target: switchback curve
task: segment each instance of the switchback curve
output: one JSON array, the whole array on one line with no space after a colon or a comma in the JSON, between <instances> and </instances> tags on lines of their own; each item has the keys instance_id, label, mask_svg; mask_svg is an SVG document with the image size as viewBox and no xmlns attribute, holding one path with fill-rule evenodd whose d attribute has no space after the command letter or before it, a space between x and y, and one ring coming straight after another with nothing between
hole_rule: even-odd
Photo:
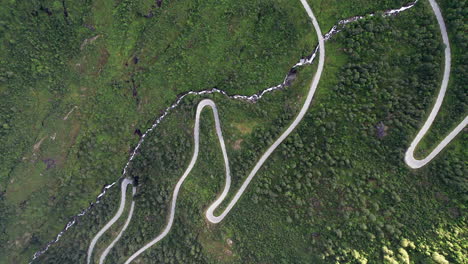
<instances>
[{"instance_id":1,"label":"switchback curve","mask_svg":"<svg viewBox=\"0 0 468 264\"><path fill-rule=\"evenodd\" d=\"M213 214L215 209L223 202L229 191L231 181L229 163L220 124L219 117L216 105L212 100L208 99L202 100L199 104L197 108L194 131L194 153L190 163L183 175L179 180L174 190L172 197L169 220L163 232L132 255L124 264L129 264L141 254L166 236L169 232L173 223L177 199L179 191L183 183L193 168L198 158L199 146L199 124L201 111L208 106L212 108L215 121L216 130L224 158L226 174L226 181L224 189L220 196L208 209L205 215L209 222L216 223L221 222L234 206L240 198L251 181L258 171L273 152L292 132L302 120L306 113L310 105L322 75L325 59L325 48L324 39L319 24L306 0L300 0L310 18L315 29L319 44L319 60L318 67L309 90L308 94L300 111L292 123L281 135L267 150L256 164L242 185L221 215L217 216Z\"/></svg>"},{"instance_id":2,"label":"switchback curve","mask_svg":"<svg viewBox=\"0 0 468 264\"><path fill-rule=\"evenodd\" d=\"M209 222L216 223L221 222L238 201L249 184L258 171L273 152L297 126L303 118L309 107L323 71L325 51L324 46L324 41L320 29L311 9L306 0L300 0L312 21L317 33L319 40L319 65L316 73L303 106L293 122L287 129L267 150L262 156L226 208L219 216L215 216L214 212L217 208L225 199L229 191L231 181L229 163L222 133L216 104L212 100L208 99L203 100L198 104L194 130L194 140L195 144L194 151L190 164L178 182L176 186L172 197L169 220L162 233L144 246L130 257L124 264L129 264L142 253L165 237L169 232L173 223L178 193L183 183L190 173L197 161L199 148L199 124L201 112L206 107L211 107L215 121L216 131L221 147L225 164L226 176L226 182L223 192L215 202L211 204L205 214ZM449 41L444 21L440 9L435 0L429 0L440 27L444 44L446 45L444 75L440 90L434 106L426 122L413 141L405 154L405 163L410 167L414 169L420 168L427 164L445 148L466 126L468 122L468 116L445 138L438 145L426 158L420 160L414 159L414 151L421 140L430 128L439 111L447 89L451 66L451 53ZM133 210L134 202L132 202L132 206L127 221L117 237L100 257L100 264L104 262L106 255L125 230L130 222ZM98 234L95 238L96 241L116 220L112 222L117 216L119 212L114 217ZM121 205L125 203L125 195L122 195ZM122 183L122 191L124 194L124 185L125 179ZM88 252L88 264L92 250Z\"/></svg>"},{"instance_id":3,"label":"switchback curve","mask_svg":"<svg viewBox=\"0 0 468 264\"><path fill-rule=\"evenodd\" d=\"M419 160L414 157L414 153L415 149L426 134L432 125L441 107L447 88L449 81L451 69L451 49L446 27L440 8L435 0L429 0L438 22L445 47L444 56L445 54L445 62L443 79L440 90L433 108L427 120L410 145L405 155L405 161L407 165L413 169L421 168L431 161L468 125L468 116L465 117L463 121L442 140L430 154L423 159Z\"/></svg>"}]
</instances>

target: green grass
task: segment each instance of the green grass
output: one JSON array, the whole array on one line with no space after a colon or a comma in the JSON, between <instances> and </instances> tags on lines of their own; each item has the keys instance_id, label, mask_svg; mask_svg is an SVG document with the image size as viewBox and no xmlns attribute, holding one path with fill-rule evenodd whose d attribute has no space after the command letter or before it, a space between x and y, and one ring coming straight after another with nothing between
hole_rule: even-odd
<instances>
[{"instance_id":1,"label":"green grass","mask_svg":"<svg viewBox=\"0 0 468 264\"><path fill-rule=\"evenodd\" d=\"M97 1L81 3L66 2L70 15L66 19L59 9L49 17L38 5L51 6L53 1L17 2L9 1L0 13L1 23L0 74L0 134L2 145L0 180L0 227L8 232L1 239L0 263L25 262L58 233L69 219L96 197L102 186L118 178L131 150L138 140L132 131L149 127L156 116L182 92L217 87L233 93L248 94L280 83L291 66L316 45L313 29L299 3L279 1L164 1L162 8L153 9L154 16L149 19L143 17L151 8L152 1ZM431 264L429 253L438 252L454 263L463 259L458 248L466 230L466 217L462 206L466 200L460 192L463 181L455 176L465 171L463 165L464 145L462 140L455 141L427 169L412 172L402 164L402 154L427 110L431 98L407 97L417 95L419 89L432 95L430 88L400 83L390 91L389 87L395 80L406 81L405 72L418 70L402 62L411 52L422 52L419 41L413 42L406 37L417 33L426 44L431 37L408 25L422 24L430 34L437 34L434 20L426 3L421 2L414 10L395 18L364 22L358 27L382 26L383 30L372 35L349 32L327 44L327 60L323 77L310 111L298 129L270 159L225 221L218 225L207 224L202 213L224 186L224 169L209 110L203 114L200 160L181 191L174 228L164 241L144 254L144 262L213 263L331 263L335 261L358 263L351 250L375 263L383 262L383 244L396 252L403 237L418 244L415 250L408 249L413 260ZM193 118L199 97L188 97L148 138L129 173L141 179L133 222L109 257L109 263L120 262L161 231L167 215L167 204L175 184L188 163L192 149ZM315 67L302 68L293 87L268 95L256 104L233 101L218 95L208 96L217 102L233 171L233 192L237 189L259 156L289 123L300 106ZM113 188L103 201L75 226L38 263L82 263L92 237L117 210L118 188ZM325 32L340 19L401 6L403 1L315 1L311 4ZM343 67L351 63L364 67L377 59L390 63L366 78L362 87L350 85L338 90L339 85L351 77ZM387 109L395 110L388 136L380 141L375 139L375 124L386 117ZM354 45L347 38L355 38L361 45L356 57L345 51ZM400 101L415 105L414 113L403 112ZM57 160L55 168L47 169L42 159ZM80 50L83 41L98 35L97 39ZM33 145L45 137L40 149L34 154ZM74 106L78 106L67 121L62 119ZM139 95L132 97L132 79ZM97 30L90 31L83 24L93 25ZM31 16L31 8L38 11L38 17ZM378 83L374 91L365 85ZM227 238L234 240L232 246L227 245ZM435 57L441 52L431 48ZM98 251L107 244L99 243ZM384 104L390 98L393 105ZM438 83L434 76L429 82Z\"/></svg>"},{"instance_id":2,"label":"green grass","mask_svg":"<svg viewBox=\"0 0 468 264\"><path fill-rule=\"evenodd\" d=\"M132 132L138 128L145 131L164 108L171 104L181 92L216 87L225 89L232 93L248 94L279 83L292 65L312 50L315 43L311 26L299 2L286 5L286 1L203 2L165 1L161 8L151 8L152 1L90 1L82 3L65 2L69 16L64 16L62 7L53 1L35 1L28 3L17 1L4 1L0 15L2 36L0 48L1 88L1 157L0 188L2 192L2 228L8 230L2 238L5 242L2 251L0 262L27 261L33 252L43 246L58 233L69 219L96 197L102 186L118 178L131 150L139 139ZM47 158L56 161L54 168L46 169L44 162ZM62 119L74 106L78 106L67 121ZM33 145L43 139L40 149L33 152ZM132 96L132 81L136 84L137 96ZM151 9L154 14L152 18L143 18ZM19 243L13 243L17 237L26 237ZM84 45L85 39L92 39L97 36L95 40ZM265 19L260 19L256 14L265 13ZM134 56L139 56L139 64L134 63ZM243 11L243 16L232 15ZM44 9L49 7L50 17Z\"/></svg>"}]
</instances>

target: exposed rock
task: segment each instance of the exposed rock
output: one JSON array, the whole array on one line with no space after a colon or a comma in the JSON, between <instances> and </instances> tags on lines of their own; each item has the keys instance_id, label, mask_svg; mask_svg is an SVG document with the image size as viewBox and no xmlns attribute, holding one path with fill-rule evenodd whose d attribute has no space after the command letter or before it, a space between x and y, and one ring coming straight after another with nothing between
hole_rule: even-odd
<instances>
[{"instance_id":1,"label":"exposed rock","mask_svg":"<svg viewBox=\"0 0 468 264\"><path fill-rule=\"evenodd\" d=\"M320 237L320 233L316 232L314 232L310 235L313 237Z\"/></svg>"},{"instance_id":2,"label":"exposed rock","mask_svg":"<svg viewBox=\"0 0 468 264\"><path fill-rule=\"evenodd\" d=\"M91 30L91 31L95 31L97 29L92 25L88 24L84 24L83 26Z\"/></svg>"},{"instance_id":3,"label":"exposed rock","mask_svg":"<svg viewBox=\"0 0 468 264\"><path fill-rule=\"evenodd\" d=\"M142 137L142 133L140 129L136 129L134 132L134 134L139 136L141 138Z\"/></svg>"},{"instance_id":4,"label":"exposed rock","mask_svg":"<svg viewBox=\"0 0 468 264\"><path fill-rule=\"evenodd\" d=\"M288 87L291 86L295 79L296 79L297 75L297 71L294 67L293 69L291 69L289 73L287 75L284 82L284 86Z\"/></svg>"},{"instance_id":5,"label":"exposed rock","mask_svg":"<svg viewBox=\"0 0 468 264\"><path fill-rule=\"evenodd\" d=\"M80 50L83 50L86 45L91 44L100 37L100 35L96 35L96 36L84 40L80 47Z\"/></svg>"},{"instance_id":6,"label":"exposed rock","mask_svg":"<svg viewBox=\"0 0 468 264\"><path fill-rule=\"evenodd\" d=\"M74 106L66 115L63 119L65 122L73 112L77 107L78 106Z\"/></svg>"},{"instance_id":7,"label":"exposed rock","mask_svg":"<svg viewBox=\"0 0 468 264\"><path fill-rule=\"evenodd\" d=\"M377 136L380 140L381 139L386 136L387 136L387 132L388 128L389 127L385 126L383 122L381 122L376 126L377 132Z\"/></svg>"},{"instance_id":8,"label":"exposed rock","mask_svg":"<svg viewBox=\"0 0 468 264\"><path fill-rule=\"evenodd\" d=\"M233 145L233 149L237 150L241 149L241 144L243 141L243 139L239 139L235 141Z\"/></svg>"},{"instance_id":9,"label":"exposed rock","mask_svg":"<svg viewBox=\"0 0 468 264\"><path fill-rule=\"evenodd\" d=\"M154 15L152 11L151 11L147 14L143 16L146 18L152 18Z\"/></svg>"},{"instance_id":10,"label":"exposed rock","mask_svg":"<svg viewBox=\"0 0 468 264\"><path fill-rule=\"evenodd\" d=\"M56 166L56 161L52 159L49 158L42 161L46 164L47 167L45 168L48 169L55 168Z\"/></svg>"},{"instance_id":11,"label":"exposed rock","mask_svg":"<svg viewBox=\"0 0 468 264\"><path fill-rule=\"evenodd\" d=\"M44 137L43 138L39 140L40 141L33 146L33 150L35 151L39 150L40 147L43 142L47 137L47 136Z\"/></svg>"}]
</instances>

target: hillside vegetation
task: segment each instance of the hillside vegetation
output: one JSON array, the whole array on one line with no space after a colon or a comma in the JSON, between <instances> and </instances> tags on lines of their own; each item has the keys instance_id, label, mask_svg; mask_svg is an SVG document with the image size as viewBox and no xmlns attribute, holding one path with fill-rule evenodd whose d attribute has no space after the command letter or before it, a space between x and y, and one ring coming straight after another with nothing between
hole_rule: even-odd
<instances>
[{"instance_id":1,"label":"hillside vegetation","mask_svg":"<svg viewBox=\"0 0 468 264\"><path fill-rule=\"evenodd\" d=\"M421 0L414 8L395 17L383 18L378 15L350 25L327 44L325 71L310 110L298 128L270 158L226 219L218 225L208 224L203 213L224 187L224 167L211 113L202 113L199 161L181 190L173 229L167 237L140 257L140 263L445 263L466 263L467 146L466 134L461 133L431 164L420 170L410 170L403 162L404 152L430 111L442 77L443 48L437 23L427 1ZM286 73L301 57L309 55L316 45L313 29L299 1L274 0L236 1L143 1L25 1L3 0L0 12L0 182L0 263L25 263L61 230L71 217L94 201L102 186L118 179L131 151L139 140L138 131L145 131L167 106L173 103L181 92L217 87L231 94L249 94L281 83ZM192 155L192 133L196 105L203 97L188 96L147 138L129 170L129 176L138 178L135 214L129 227L109 255L106 263L121 263L160 232L165 223L172 191ZM232 100L220 95L209 95L217 103L233 172L232 192L237 190L257 159L288 125L299 110L316 66L299 68L295 82L284 90L269 94L255 104ZM465 35L466 0L439 0L449 29L454 52L453 73L441 114L419 150L422 155L433 147L466 113L465 70ZM71 228L37 263L85 263L87 248L93 236L114 214L118 207L119 188L112 188L101 202ZM401 6L407 1L388 0L311 1L324 33L340 19ZM94 257L95 261L124 224L122 218L98 243Z\"/></svg>"}]
</instances>

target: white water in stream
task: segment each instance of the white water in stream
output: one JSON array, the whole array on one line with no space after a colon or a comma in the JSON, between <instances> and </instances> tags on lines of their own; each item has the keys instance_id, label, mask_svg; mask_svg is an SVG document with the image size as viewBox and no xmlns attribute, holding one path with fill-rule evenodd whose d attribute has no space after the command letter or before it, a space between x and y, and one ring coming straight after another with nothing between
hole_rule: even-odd
<instances>
[{"instance_id":1,"label":"white water in stream","mask_svg":"<svg viewBox=\"0 0 468 264\"><path fill-rule=\"evenodd\" d=\"M214 88L197 92L191 91L181 95L176 102L166 109L162 115L154 122L151 128L144 133L131 155L123 170L122 179L126 175L129 165L134 158L145 139L147 135L155 129L167 115L172 110L178 106L183 99L188 95L202 95L215 93L219 93L233 99L242 100L254 103L263 97L267 93L287 87L290 80L291 74L294 74L294 69L302 66L312 64L321 45L319 45L311 56L300 60L291 70L287 75L283 82L277 86L271 87L251 96L239 95L229 95L224 91ZM106 191L117 183L117 181L104 187L102 193L97 197L96 202L76 216L67 224L64 230L57 235L56 239L47 244L45 249L35 253L33 258L33 262L38 257L47 251L50 246L58 241L65 231L66 231L76 222L77 218L82 216L96 204L99 203L101 198L105 195ZM343 29L346 24L362 19L369 16L374 16L374 13L366 16L358 16L344 20L342 20L327 33L323 38L325 42ZM229 211L243 192L243 189L240 194L225 212L226 213L219 217L215 217L212 213L217 206L222 201L221 197L224 199L223 195L213 204L210 213L207 211L207 218L214 223L220 222ZM126 222L121 231L114 241L109 245L101 256L100 263L104 263L105 258L110 250L120 237L130 222L134 206L134 202L132 202L130 212ZM116 222L124 210L119 210L114 217L116 221L110 221L93 240L93 242L88 251L88 264L90 261L94 245L102 234L114 223ZM443 142L438 146L443 148L449 142L465 127L468 120L468 116L464 121L465 125L461 124L445 139L447 141L444 146ZM384 16L389 16L397 14L413 7L418 1L418 0L399 9L389 10L384 12ZM130 180L124 179L122 183L131 184L133 183L128 181ZM125 203L125 194L120 201ZM223 194L230 189L225 187ZM215 105L211 108L215 111L216 107ZM301 0L304 5L305 0ZM126 263L130 263L131 260L126 262ZM412 168L411 164L407 164ZM159 241L161 239L155 239L155 240ZM174 206L175 208L175 202L173 202ZM133 193L135 193L135 187ZM430 0L432 5L432 0ZM245 187L249 184L247 183Z\"/></svg>"}]
</instances>

